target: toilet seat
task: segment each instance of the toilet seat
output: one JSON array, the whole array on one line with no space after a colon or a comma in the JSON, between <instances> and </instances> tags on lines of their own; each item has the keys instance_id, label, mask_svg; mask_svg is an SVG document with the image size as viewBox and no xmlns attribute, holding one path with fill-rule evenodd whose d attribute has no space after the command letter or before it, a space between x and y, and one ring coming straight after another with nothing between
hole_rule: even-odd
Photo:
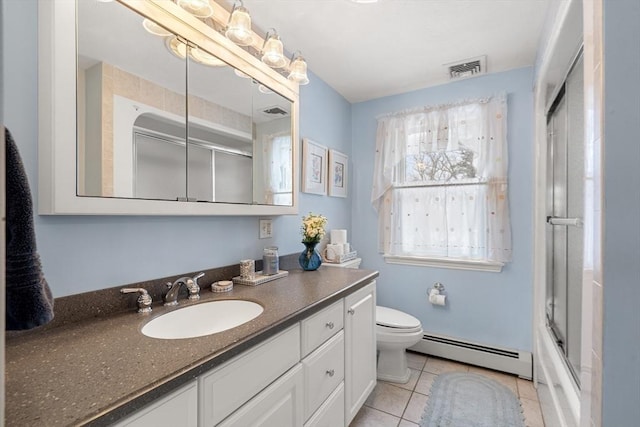
<instances>
[{"instance_id":1,"label":"toilet seat","mask_svg":"<svg viewBox=\"0 0 640 427\"><path fill-rule=\"evenodd\" d=\"M380 306L376 306L376 323L379 328L389 332L390 333L409 333L421 331L422 327L420 321L414 317L406 313L386 307Z\"/></svg>"}]
</instances>

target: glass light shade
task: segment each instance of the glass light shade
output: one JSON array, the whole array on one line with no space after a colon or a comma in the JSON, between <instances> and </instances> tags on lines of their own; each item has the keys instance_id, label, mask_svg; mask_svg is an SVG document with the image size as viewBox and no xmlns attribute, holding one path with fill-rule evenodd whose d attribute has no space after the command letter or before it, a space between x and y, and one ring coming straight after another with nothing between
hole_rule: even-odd
<instances>
[{"instance_id":1,"label":"glass light shade","mask_svg":"<svg viewBox=\"0 0 640 427\"><path fill-rule=\"evenodd\" d=\"M201 18L205 18L209 17L213 15L213 9L208 0L178 0L177 3L178 5L196 17Z\"/></svg>"},{"instance_id":2,"label":"glass light shade","mask_svg":"<svg viewBox=\"0 0 640 427\"><path fill-rule=\"evenodd\" d=\"M225 33L226 37L235 43L240 46L249 46L253 41L253 36L251 28L251 18L247 9L242 6L239 6L232 11L227 29Z\"/></svg>"},{"instance_id":3,"label":"glass light shade","mask_svg":"<svg viewBox=\"0 0 640 427\"><path fill-rule=\"evenodd\" d=\"M218 67L227 65L223 61L216 57L196 47L190 49L190 56L196 61L204 65Z\"/></svg>"},{"instance_id":4,"label":"glass light shade","mask_svg":"<svg viewBox=\"0 0 640 427\"><path fill-rule=\"evenodd\" d=\"M243 72L237 69L234 69L234 73L239 77L244 78L250 78L250 76Z\"/></svg>"},{"instance_id":5,"label":"glass light shade","mask_svg":"<svg viewBox=\"0 0 640 427\"><path fill-rule=\"evenodd\" d=\"M288 76L289 80L296 82L301 85L305 85L309 83L309 80L307 74L307 65L305 60L301 56L297 56L292 62L290 68L290 72Z\"/></svg>"},{"instance_id":6,"label":"glass light shade","mask_svg":"<svg viewBox=\"0 0 640 427\"><path fill-rule=\"evenodd\" d=\"M165 43L170 52L180 59L185 59L187 52L187 45L181 41L175 36L165 38Z\"/></svg>"},{"instance_id":7,"label":"glass light shade","mask_svg":"<svg viewBox=\"0 0 640 427\"><path fill-rule=\"evenodd\" d=\"M283 53L283 45L281 41L277 35L271 35L265 42L263 49L263 55L261 61L273 68L281 68L285 66L287 61Z\"/></svg>"},{"instance_id":8,"label":"glass light shade","mask_svg":"<svg viewBox=\"0 0 640 427\"><path fill-rule=\"evenodd\" d=\"M269 88L262 84L259 84L258 89L261 93L266 94L270 94L274 92Z\"/></svg>"},{"instance_id":9,"label":"glass light shade","mask_svg":"<svg viewBox=\"0 0 640 427\"><path fill-rule=\"evenodd\" d=\"M172 33L156 23L155 22L145 18L142 23L142 24L145 29L145 30L154 35L158 36L162 36L162 37L171 35Z\"/></svg>"}]
</instances>

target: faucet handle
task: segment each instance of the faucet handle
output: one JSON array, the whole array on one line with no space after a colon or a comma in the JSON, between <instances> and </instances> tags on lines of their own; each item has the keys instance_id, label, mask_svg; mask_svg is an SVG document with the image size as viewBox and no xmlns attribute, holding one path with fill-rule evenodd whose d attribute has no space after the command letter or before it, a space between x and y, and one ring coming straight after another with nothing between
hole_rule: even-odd
<instances>
[{"instance_id":1,"label":"faucet handle","mask_svg":"<svg viewBox=\"0 0 640 427\"><path fill-rule=\"evenodd\" d=\"M123 294L132 293L138 292L140 294L136 300L138 309L137 312L140 313L150 313L152 310L152 298L145 289L141 288L123 288L119 291Z\"/></svg>"},{"instance_id":2,"label":"faucet handle","mask_svg":"<svg viewBox=\"0 0 640 427\"><path fill-rule=\"evenodd\" d=\"M198 283L198 279L203 277L205 275L203 271L192 278L186 281L186 285L189 291L189 300L197 300L201 298L199 293L201 288Z\"/></svg>"}]
</instances>

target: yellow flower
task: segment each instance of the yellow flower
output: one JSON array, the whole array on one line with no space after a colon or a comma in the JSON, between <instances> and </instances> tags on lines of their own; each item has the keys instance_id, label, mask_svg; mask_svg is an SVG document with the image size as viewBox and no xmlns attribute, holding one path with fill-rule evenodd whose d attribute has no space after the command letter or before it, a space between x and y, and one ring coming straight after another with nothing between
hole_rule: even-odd
<instances>
[{"instance_id":1,"label":"yellow flower","mask_svg":"<svg viewBox=\"0 0 640 427\"><path fill-rule=\"evenodd\" d=\"M325 227L327 222L327 218L321 215L314 214L310 212L308 215L303 217L302 220L301 234L303 235L303 242L319 242L325 234Z\"/></svg>"}]
</instances>

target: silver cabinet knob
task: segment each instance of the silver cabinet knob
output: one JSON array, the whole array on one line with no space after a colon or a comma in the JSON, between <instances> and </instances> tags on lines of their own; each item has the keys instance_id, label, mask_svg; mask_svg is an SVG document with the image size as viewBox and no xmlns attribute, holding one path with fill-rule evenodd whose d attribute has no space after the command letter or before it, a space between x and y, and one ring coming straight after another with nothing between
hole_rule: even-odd
<instances>
[{"instance_id":1,"label":"silver cabinet knob","mask_svg":"<svg viewBox=\"0 0 640 427\"><path fill-rule=\"evenodd\" d=\"M355 310L353 308L349 308L347 312L349 313L347 314L353 315L355 314Z\"/></svg>"},{"instance_id":2,"label":"silver cabinet knob","mask_svg":"<svg viewBox=\"0 0 640 427\"><path fill-rule=\"evenodd\" d=\"M329 377L333 377L335 373L334 369L329 369L331 370L327 370L326 373Z\"/></svg>"},{"instance_id":3,"label":"silver cabinet knob","mask_svg":"<svg viewBox=\"0 0 640 427\"><path fill-rule=\"evenodd\" d=\"M334 328L334 323L330 321L331 322L327 322L326 325L327 328L332 329Z\"/></svg>"}]
</instances>

